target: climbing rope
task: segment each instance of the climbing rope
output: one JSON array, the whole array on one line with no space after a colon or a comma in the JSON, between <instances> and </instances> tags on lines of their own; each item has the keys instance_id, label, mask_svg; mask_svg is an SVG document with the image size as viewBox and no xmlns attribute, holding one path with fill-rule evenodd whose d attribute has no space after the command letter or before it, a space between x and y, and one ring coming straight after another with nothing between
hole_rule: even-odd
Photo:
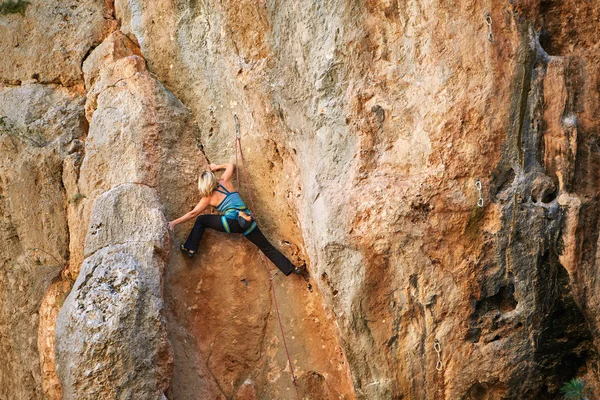
<instances>
[{"instance_id":1,"label":"climbing rope","mask_svg":"<svg viewBox=\"0 0 600 400\"><path fill-rule=\"evenodd\" d=\"M434 341L434 350L436 351L438 360L437 361L436 366L436 370L438 371L442 371L443 367L443 364L441 358L441 346L438 340L436 338Z\"/></svg>"},{"instance_id":2,"label":"climbing rope","mask_svg":"<svg viewBox=\"0 0 600 400\"><path fill-rule=\"evenodd\" d=\"M267 273L270 277L270 284L275 306L277 317L279 324L284 346L292 377L292 379L296 392L298 400L300 400L298 385L288 348L282 321L281 320L273 279L277 273L271 276L268 266L268 263L265 255L261 251L261 255L264 262L264 266ZM236 131L235 136L235 141L236 171L236 176L238 184L240 184L238 162L238 149L243 166L246 189L250 200L252 210L255 210L253 199L252 190L249 184L246 164L242 149L239 125L239 121L236 114L234 114L234 119ZM254 212L255 223L259 223L257 215Z\"/></svg>"},{"instance_id":3,"label":"climbing rope","mask_svg":"<svg viewBox=\"0 0 600 400\"><path fill-rule=\"evenodd\" d=\"M475 185L479 193L479 199L477 204L481 209L484 205L484 200L482 194L482 184L478 177L475 183Z\"/></svg>"},{"instance_id":4,"label":"climbing rope","mask_svg":"<svg viewBox=\"0 0 600 400\"><path fill-rule=\"evenodd\" d=\"M486 13L485 17L485 21L489 28L488 40L493 43L495 40L495 39L492 28L492 19L490 13Z\"/></svg>"}]
</instances>

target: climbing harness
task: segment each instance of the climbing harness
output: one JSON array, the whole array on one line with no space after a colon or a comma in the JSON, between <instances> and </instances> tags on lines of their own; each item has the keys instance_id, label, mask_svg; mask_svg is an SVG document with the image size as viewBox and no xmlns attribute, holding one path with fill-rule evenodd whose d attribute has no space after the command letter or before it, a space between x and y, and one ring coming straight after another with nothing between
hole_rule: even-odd
<instances>
[{"instance_id":1,"label":"climbing harness","mask_svg":"<svg viewBox=\"0 0 600 400\"><path fill-rule=\"evenodd\" d=\"M441 346L438 340L436 338L434 341L434 350L436 351L438 360L437 361L436 366L436 370L438 371L442 371L443 367L443 364L441 358Z\"/></svg>"},{"instance_id":2,"label":"climbing harness","mask_svg":"<svg viewBox=\"0 0 600 400\"><path fill-rule=\"evenodd\" d=\"M475 183L475 185L479 193L479 199L477 204L481 209L484 205L484 200L482 196L482 184L478 177Z\"/></svg>"},{"instance_id":3,"label":"climbing harness","mask_svg":"<svg viewBox=\"0 0 600 400\"><path fill-rule=\"evenodd\" d=\"M492 28L492 19L490 13L486 13L485 18L485 23L488 25L489 29L488 40L493 43L495 40L495 39Z\"/></svg>"},{"instance_id":4,"label":"climbing harness","mask_svg":"<svg viewBox=\"0 0 600 400\"><path fill-rule=\"evenodd\" d=\"M256 228L256 224L254 220L249 221L240 216L242 212L248 215L250 215L249 211L243 202L238 192L235 191L231 192L222 185L220 184L215 190L226 196L216 208L222 214L221 221L224 228L227 233L231 233L229 224L227 219L237 219L241 227L246 229L243 235L246 236Z\"/></svg>"},{"instance_id":5,"label":"climbing harness","mask_svg":"<svg viewBox=\"0 0 600 400\"><path fill-rule=\"evenodd\" d=\"M298 385L293 366L289 352L281 319L273 279L277 274L271 276L268 266L268 263L265 255L261 251L261 255L264 262L264 266L267 273L270 277L270 284L275 306L277 317L286 354L298 400L300 400ZM243 164L245 184L252 209L255 210L252 190L249 183L246 164L242 149L240 134L239 121L237 115L233 115L236 131L234 148L235 146L236 166L236 177L238 184L242 185L239 178L238 157L238 151ZM258 218L255 214L254 219L254 225L258 224Z\"/></svg>"}]
</instances>

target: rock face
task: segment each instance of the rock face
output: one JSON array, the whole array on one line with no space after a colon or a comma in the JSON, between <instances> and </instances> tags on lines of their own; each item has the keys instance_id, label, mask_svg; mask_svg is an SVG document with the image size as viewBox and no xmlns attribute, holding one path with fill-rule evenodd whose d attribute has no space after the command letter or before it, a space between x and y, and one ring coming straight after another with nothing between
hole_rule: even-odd
<instances>
[{"instance_id":1,"label":"rock face","mask_svg":"<svg viewBox=\"0 0 600 400\"><path fill-rule=\"evenodd\" d=\"M122 184L103 194L95 201L85 247L87 255L77 279L58 316L56 335L57 370L65 398L137 398L160 399L170 383L171 357L162 316L161 277L164 272L167 240L164 217L155 191L146 185Z\"/></svg>"},{"instance_id":2,"label":"rock face","mask_svg":"<svg viewBox=\"0 0 600 400\"><path fill-rule=\"evenodd\" d=\"M83 261L80 271L74 263L72 271L78 270L77 279L58 316L56 336L57 372L66 398L160 398L169 386L172 366L172 357L163 315L162 278L168 258L169 243L163 209L156 190L163 147L175 141L155 118L143 119L149 111L155 114L159 103L174 114L182 107L147 72L143 61L135 52L135 45L116 31L94 50L84 65L87 92L86 113L90 121L83 160L79 171L78 188L84 195L81 215L87 227L83 242L71 242L72 263L80 257ZM119 161L122 167L107 173L112 158ZM104 113L108 118L99 118Z\"/></svg>"},{"instance_id":3,"label":"rock face","mask_svg":"<svg viewBox=\"0 0 600 400\"><path fill-rule=\"evenodd\" d=\"M18 13L2 15L0 26L0 46L3 56L0 62L0 76L3 82L14 84L33 79L44 83L51 82L67 86L80 85L82 80L81 64L90 48L99 44L107 33L116 28L116 22L112 17L113 10L109 1L78 1L60 0L51 2L30 2L24 9L24 16Z\"/></svg>"},{"instance_id":4,"label":"rock face","mask_svg":"<svg viewBox=\"0 0 600 400\"><path fill-rule=\"evenodd\" d=\"M453 2L349 1L303 2L117 0L109 2L27 6L24 14L1 15L0 92L0 340L0 398L51 398L288 399L296 396L275 310L276 299L302 399L554 399L562 383L579 376L600 393L598 348L600 339L599 228L598 64L600 52L600 5L585 0L517 0L501 3L460 0ZM169 236L165 223L187 212L199 200L194 181L208 163L235 160L233 113L240 118L242 144L261 229L294 263L307 263L308 276L270 277L255 247L243 238L208 231L194 260L185 259L177 249L191 228L191 221ZM243 182L236 182L246 200L250 196Z\"/></svg>"},{"instance_id":5,"label":"rock face","mask_svg":"<svg viewBox=\"0 0 600 400\"><path fill-rule=\"evenodd\" d=\"M17 87L0 87L0 115L4 116L0 144L0 204L1 214L0 222L0 352L2 361L0 369L0 398L42 398L42 383L40 373L40 355L37 348L38 336L38 325L45 311L40 309L46 291L54 278L59 275L68 262L69 233L65 206L69 202L61 183L62 158L67 156L69 143L84 134L83 98L63 88L51 85L28 84Z\"/></svg>"}]
</instances>

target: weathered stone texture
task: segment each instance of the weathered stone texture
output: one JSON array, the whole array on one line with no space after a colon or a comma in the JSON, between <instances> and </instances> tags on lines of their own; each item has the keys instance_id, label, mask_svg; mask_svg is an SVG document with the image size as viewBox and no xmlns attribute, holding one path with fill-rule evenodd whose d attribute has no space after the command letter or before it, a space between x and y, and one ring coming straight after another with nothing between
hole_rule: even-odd
<instances>
[{"instance_id":1,"label":"weathered stone texture","mask_svg":"<svg viewBox=\"0 0 600 400\"><path fill-rule=\"evenodd\" d=\"M203 240L199 256L193 264L205 267L197 271L178 255L171 260L167 276L166 294L170 312L174 313L173 340L181 336L179 328L187 328L196 337L200 366L195 360L196 354L189 356L190 350L175 343L175 373L169 395L175 398L194 398L196 389L201 386L205 397L234 396L247 379L254 381L257 397L277 398L290 395L294 392L269 292L268 277L255 249L241 240L208 233ZM190 79L185 92L177 91L178 96L197 114L195 121L200 128L198 139L208 159L214 162L234 161L231 107L244 100L244 96L216 95L219 90L238 92L235 82L230 82L229 73L235 73L229 61L234 55L228 51L215 58L221 45L220 28L213 24L210 32L201 31L207 26L207 20L222 15L211 15L208 5L199 5L197 10L186 10L182 4L160 4L115 2L116 13L123 23L123 32L139 43L152 71L182 68ZM300 392L307 395L325 393L329 396L353 398L345 356L336 337L329 310L323 310L321 297L312 282L310 292L303 280L278 277L276 288L279 297L292 358L298 376L327 376L315 390L300 377ZM289 150L279 145L280 134L270 129L271 138L267 143L244 136L243 141L253 188L265 188L271 196L268 201L259 194L257 207L263 227L272 241L297 263L306 258L293 207L300 194L294 163ZM248 40L247 34L259 43L262 49L250 51L255 58L267 55L269 45L262 28L268 25L264 5L247 2L240 4L232 2L215 6L217 10L233 17L226 30L238 31L240 40ZM146 42L154 26L160 26L163 33L155 36L164 46ZM240 114L244 135L251 134L257 139L263 126L248 132L246 116ZM260 98L261 91L257 89L258 113L269 112L273 107ZM192 189L196 176L182 175L179 184ZM191 228L190 224L177 229L176 240L183 241ZM179 53L178 43L196 48L201 52ZM179 206L167 212L173 219L187 210ZM259 29L238 11L251 14L260 24ZM169 81L168 88L184 85L183 80ZM285 165L287 176L272 172ZM279 121L271 117L268 122L273 128L279 126ZM197 199L190 196L186 207L192 207ZM225 111L229 118L218 123L217 116L222 116ZM176 22L181 15L181 30L176 32ZM317 351L304 351L314 345Z\"/></svg>"},{"instance_id":2,"label":"weathered stone texture","mask_svg":"<svg viewBox=\"0 0 600 400\"><path fill-rule=\"evenodd\" d=\"M581 310L595 302L568 286L580 282L558 261L581 253L578 196L573 193L578 169L593 172L596 156L581 148L580 120L598 109L591 100L582 108L583 92L595 88L595 71L580 69L578 60L546 59L537 42L536 29L549 35L545 43L562 55L584 53L583 47L593 47L597 6L589 2L528 1L498 4L467 1L444 3L331 1L322 3L184 2L156 5L146 1L116 1L115 10L122 19L122 31L137 39L150 67L198 116L203 146L210 159L229 157L233 112L239 114L252 183L258 188L258 214L266 216L266 230L284 231L307 253L313 277L335 313L359 398L503 398L552 396L567 377L587 373L593 382L596 359L589 328L595 318ZM435 372L434 338L442 343L443 372ZM477 177L483 184L484 209L478 209ZM490 13L495 41L489 42L485 14ZM584 184L591 200L597 194L592 183ZM595 220L589 216L586 230L597 231ZM569 326L568 340L559 332ZM559 352L554 344L567 340Z\"/></svg>"},{"instance_id":3,"label":"weathered stone texture","mask_svg":"<svg viewBox=\"0 0 600 400\"><path fill-rule=\"evenodd\" d=\"M306 399L553 399L564 381L580 376L599 391L600 287L597 277L599 253L600 178L598 68L600 49L600 4L585 0L433 1L183 1L116 0L97 3L30 4L25 15L0 16L1 80L16 87L0 87L0 112L28 134L0 136L0 233L3 237L0 263L0 350L9 360L0 367L0 398L87 398L243 399L283 399L295 396L269 289L274 286L301 395ZM307 262L309 276L270 279L255 248L244 239L208 231L194 260L185 259L176 248L192 227L190 221L169 238L164 225L196 205L196 176L211 162L234 161L234 114L239 115L243 147L262 231L296 263ZM22 83L30 79L73 86L71 93L59 86ZM58 318L55 355L52 337L58 310L70 290Z\"/></svg>"},{"instance_id":4,"label":"weathered stone texture","mask_svg":"<svg viewBox=\"0 0 600 400\"><path fill-rule=\"evenodd\" d=\"M84 58L92 47L96 46L101 42L108 31L114 29L116 23L112 17L112 8L109 1L79 1L61 0L48 2L44 1L32 2L26 7L24 15L17 13L0 16L0 47L2 54L0 61L0 81L15 84L31 80L47 83L51 82L67 86L80 85L84 77L80 68Z\"/></svg>"},{"instance_id":5,"label":"weathered stone texture","mask_svg":"<svg viewBox=\"0 0 600 400\"><path fill-rule=\"evenodd\" d=\"M87 236L86 251L87 256L77 279L58 316L56 336L57 369L65 398L114 398L133 399L137 398L160 399L170 382L171 357L162 315L161 278L165 266L166 222L154 190L143 185L123 184L105 193L96 199ZM144 220L124 219L124 207L134 205L145 216ZM132 235L128 238L121 238L115 231L127 232L140 226L154 235ZM162 232L162 237L155 234Z\"/></svg>"},{"instance_id":6,"label":"weathered stone texture","mask_svg":"<svg viewBox=\"0 0 600 400\"><path fill-rule=\"evenodd\" d=\"M171 382L172 357L163 314L162 281L169 245L163 208L156 189L162 176L161 170L179 127L185 127L187 110L149 75L135 45L124 36L114 33L94 50L84 65L86 87L88 91L86 114L91 121L77 182L81 195L81 217L75 229L71 230L71 272L78 278L58 317L57 340L57 370L66 396L75 398L95 396L114 398L161 398ZM65 337L78 336L79 343L70 343ZM116 159L122 168L111 168ZM83 324L88 317L97 324ZM85 340L91 336L98 338L94 343ZM87 305L82 309L78 307L79 303ZM162 118L166 113L173 119ZM146 118L149 112L155 118Z\"/></svg>"},{"instance_id":7,"label":"weathered stone texture","mask_svg":"<svg viewBox=\"0 0 600 400\"><path fill-rule=\"evenodd\" d=\"M38 348L38 327L44 313L40 308L45 294L51 282L67 264L69 235L65 207L67 197L61 182L62 157L66 156L68 143L84 134L83 98L61 87L30 84L12 88L0 85L0 117L4 117L0 143L0 349L2 362L0 368L0 398L42 398L42 386Z\"/></svg>"}]
</instances>

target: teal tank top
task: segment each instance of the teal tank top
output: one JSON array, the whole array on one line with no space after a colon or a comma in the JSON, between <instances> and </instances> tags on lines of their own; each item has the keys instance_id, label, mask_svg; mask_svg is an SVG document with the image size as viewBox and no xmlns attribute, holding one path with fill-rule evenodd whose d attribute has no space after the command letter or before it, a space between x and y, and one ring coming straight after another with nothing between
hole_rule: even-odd
<instances>
[{"instance_id":1,"label":"teal tank top","mask_svg":"<svg viewBox=\"0 0 600 400\"><path fill-rule=\"evenodd\" d=\"M220 212L227 218L232 219L237 219L238 211L244 211L248 209L245 204L241 198L238 192L230 192L223 186L219 184L219 188L215 189L219 192L226 195L226 196L216 208Z\"/></svg>"},{"instance_id":2,"label":"teal tank top","mask_svg":"<svg viewBox=\"0 0 600 400\"><path fill-rule=\"evenodd\" d=\"M219 184L219 188L215 189L226 196L216 208L222 215L221 220L224 228L227 233L230 233L230 228L227 219L237 220L239 211L242 211L249 215L250 213L238 192L229 192L223 185ZM252 232L257 226L254 220L250 226L243 234L245 236Z\"/></svg>"}]
</instances>

